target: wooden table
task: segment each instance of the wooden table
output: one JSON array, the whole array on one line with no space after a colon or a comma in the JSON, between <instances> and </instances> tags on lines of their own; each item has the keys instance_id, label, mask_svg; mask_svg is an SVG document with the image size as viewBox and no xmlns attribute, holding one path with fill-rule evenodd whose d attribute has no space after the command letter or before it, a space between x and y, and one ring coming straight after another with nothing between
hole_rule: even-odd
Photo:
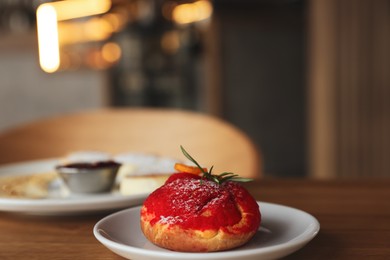
<instances>
[{"instance_id":1,"label":"wooden table","mask_svg":"<svg viewBox=\"0 0 390 260\"><path fill-rule=\"evenodd\" d=\"M327 181L272 179L265 179L245 185L258 200L286 205L301 209L315 216L321 224L321 229L316 238L303 248L285 259L390 259L390 180L345 180ZM98 215L65 217L37 217L0 213L0 259L123 259L107 249L94 238L92 231L94 224L108 213Z\"/></svg>"}]
</instances>

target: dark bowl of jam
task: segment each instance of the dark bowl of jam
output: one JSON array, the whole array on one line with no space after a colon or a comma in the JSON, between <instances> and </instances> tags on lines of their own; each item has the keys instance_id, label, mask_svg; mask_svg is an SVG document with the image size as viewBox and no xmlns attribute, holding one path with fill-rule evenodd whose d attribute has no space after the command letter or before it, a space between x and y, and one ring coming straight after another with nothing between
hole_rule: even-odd
<instances>
[{"instance_id":1,"label":"dark bowl of jam","mask_svg":"<svg viewBox=\"0 0 390 260\"><path fill-rule=\"evenodd\" d=\"M66 164L58 165L56 168L56 170L59 174L71 192L76 193L94 193L107 192L111 191L114 185L117 174L121 164L110 160L111 161L88 162L75 162Z\"/></svg>"}]
</instances>

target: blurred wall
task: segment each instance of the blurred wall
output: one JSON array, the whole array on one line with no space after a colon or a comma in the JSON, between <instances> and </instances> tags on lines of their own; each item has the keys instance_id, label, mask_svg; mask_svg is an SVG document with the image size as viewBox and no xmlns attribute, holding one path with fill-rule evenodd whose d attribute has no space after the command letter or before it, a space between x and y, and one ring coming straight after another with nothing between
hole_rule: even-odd
<instances>
[{"instance_id":1,"label":"blurred wall","mask_svg":"<svg viewBox=\"0 0 390 260\"><path fill-rule=\"evenodd\" d=\"M52 74L45 73L39 68L38 59L38 52L36 44L36 37L34 32L20 34L2 33L0 38L0 131L24 123L44 117L53 116L60 114L105 106L107 103L105 78L104 74L98 71L91 71L87 70L63 72Z\"/></svg>"},{"instance_id":2,"label":"blurred wall","mask_svg":"<svg viewBox=\"0 0 390 260\"><path fill-rule=\"evenodd\" d=\"M219 78L214 80L218 85L220 109L221 116L244 130L255 142L261 151L266 173L273 176L300 177L307 175L306 146L306 81L305 77L306 63L305 42L306 24L306 1L285 1L281 0L273 1L262 0L258 1L238 1L234 0L224 1L215 1L213 32L215 57L220 62L212 71Z\"/></svg>"},{"instance_id":3,"label":"blurred wall","mask_svg":"<svg viewBox=\"0 0 390 260\"><path fill-rule=\"evenodd\" d=\"M310 32L309 43L310 49L308 73L309 77L308 87L309 91L310 153L310 171L313 176L322 178L337 177L388 177L390 173L390 72L390 1L386 0L342 0L311 0L309 7L310 13L309 18Z\"/></svg>"}]
</instances>

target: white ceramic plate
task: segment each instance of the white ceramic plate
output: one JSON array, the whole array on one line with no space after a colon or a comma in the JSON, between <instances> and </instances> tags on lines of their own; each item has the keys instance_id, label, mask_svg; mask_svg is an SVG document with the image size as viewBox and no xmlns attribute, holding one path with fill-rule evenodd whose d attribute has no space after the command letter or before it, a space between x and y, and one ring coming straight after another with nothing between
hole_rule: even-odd
<instances>
[{"instance_id":1,"label":"white ceramic plate","mask_svg":"<svg viewBox=\"0 0 390 260\"><path fill-rule=\"evenodd\" d=\"M292 253L299 249L315 237L318 232L320 227L319 223L314 217L307 213L293 208L269 203L259 202L262 218L261 227L252 240L242 247L228 251L207 253L190 253L174 252L155 246L146 239L141 231L139 222L140 216L140 207L136 207L121 211L108 216L99 221L95 226L93 231L96 238L105 246L115 253L128 259L137 260L149 260L166 259L172 260L179 259L194 260L207 259L211 260L222 259L238 259L242 260L257 259L273 259L282 257Z\"/></svg>"},{"instance_id":2,"label":"white ceramic plate","mask_svg":"<svg viewBox=\"0 0 390 260\"><path fill-rule=\"evenodd\" d=\"M126 208L131 206L140 205L149 193L135 195L123 196L116 192L96 194L74 195L69 195L63 198L54 192L46 198L40 199L16 198L0 197L0 211L15 212L40 215L53 215L76 214L81 214L93 212L114 210ZM0 176L21 175L49 172L53 171L54 167L59 163L59 159L47 159L6 165L0 167Z\"/></svg>"}]
</instances>

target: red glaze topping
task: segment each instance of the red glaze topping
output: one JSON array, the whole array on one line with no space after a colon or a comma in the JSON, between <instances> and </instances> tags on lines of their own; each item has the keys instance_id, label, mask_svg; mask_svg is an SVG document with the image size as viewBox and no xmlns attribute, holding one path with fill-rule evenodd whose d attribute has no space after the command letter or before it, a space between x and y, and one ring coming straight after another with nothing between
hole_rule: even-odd
<instances>
[{"instance_id":1,"label":"red glaze topping","mask_svg":"<svg viewBox=\"0 0 390 260\"><path fill-rule=\"evenodd\" d=\"M144 203L147 212L156 215L151 221L151 226L158 222L165 224L173 224L181 226L183 229L214 230L222 229L226 232L232 232L236 233L252 231L258 228L260 221L260 214L258 205L251 195L238 183L229 181L220 185L210 180L202 179L198 176L186 173L179 173L171 176L163 186L156 190L148 197ZM237 204L241 205L243 212L249 213L247 224L243 225L239 225L234 229L229 231L225 227L234 225L240 222L242 218L241 211L237 208Z\"/></svg>"}]
</instances>

